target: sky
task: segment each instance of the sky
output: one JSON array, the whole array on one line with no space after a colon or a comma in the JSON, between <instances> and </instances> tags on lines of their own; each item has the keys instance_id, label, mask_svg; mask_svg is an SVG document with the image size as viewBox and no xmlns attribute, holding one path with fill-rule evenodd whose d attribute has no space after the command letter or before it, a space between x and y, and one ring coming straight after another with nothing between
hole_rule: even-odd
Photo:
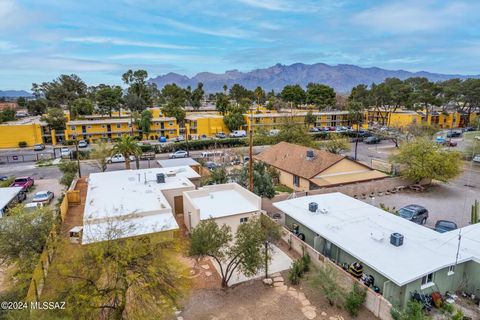
<instances>
[{"instance_id":1,"label":"sky","mask_svg":"<svg viewBox=\"0 0 480 320\"><path fill-rule=\"evenodd\" d=\"M385 1L363 0L294 0L199 0L195 1L177 0L79 0L0 0L0 90L13 89L30 89L32 82L50 81L61 74L77 74L91 86L102 83L121 84L121 75L128 69L146 69L151 77L171 72L192 76L203 71L220 73L234 69L245 71L280 64L304 63L351 64L366 67L374 66L393 70L424 71L454 74L480 74L480 1L476 0L417 0Z\"/></svg>"}]
</instances>

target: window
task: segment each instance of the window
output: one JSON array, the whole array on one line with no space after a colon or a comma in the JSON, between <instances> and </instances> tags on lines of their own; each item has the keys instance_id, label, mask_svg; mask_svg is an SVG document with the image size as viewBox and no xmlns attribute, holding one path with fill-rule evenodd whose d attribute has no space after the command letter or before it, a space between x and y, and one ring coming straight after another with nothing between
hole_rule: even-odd
<instances>
[{"instance_id":1,"label":"window","mask_svg":"<svg viewBox=\"0 0 480 320\"><path fill-rule=\"evenodd\" d=\"M298 176L294 175L293 176L293 184L294 186L299 187L299 184L300 180Z\"/></svg>"},{"instance_id":2,"label":"window","mask_svg":"<svg viewBox=\"0 0 480 320\"><path fill-rule=\"evenodd\" d=\"M103 124L100 126L103 128L105 128L105 125Z\"/></svg>"},{"instance_id":3,"label":"window","mask_svg":"<svg viewBox=\"0 0 480 320\"><path fill-rule=\"evenodd\" d=\"M76 127L75 126L71 126L71 130L74 131L76 130Z\"/></svg>"},{"instance_id":4,"label":"window","mask_svg":"<svg viewBox=\"0 0 480 320\"><path fill-rule=\"evenodd\" d=\"M423 277L422 276L421 284L421 288L426 288L431 286L432 284L433 286L433 281L434 277L433 273L431 273L427 275Z\"/></svg>"},{"instance_id":5,"label":"window","mask_svg":"<svg viewBox=\"0 0 480 320\"><path fill-rule=\"evenodd\" d=\"M169 126L173 126L173 122L169 122Z\"/></svg>"},{"instance_id":6,"label":"window","mask_svg":"<svg viewBox=\"0 0 480 320\"><path fill-rule=\"evenodd\" d=\"M455 272L455 265L450 265L452 266L449 266L447 274L449 276L453 275Z\"/></svg>"},{"instance_id":7,"label":"window","mask_svg":"<svg viewBox=\"0 0 480 320\"><path fill-rule=\"evenodd\" d=\"M120 132L118 135L117 133L117 137L121 137L121 136Z\"/></svg>"},{"instance_id":8,"label":"window","mask_svg":"<svg viewBox=\"0 0 480 320\"><path fill-rule=\"evenodd\" d=\"M121 124L119 123L117 124L116 125L117 128L121 128Z\"/></svg>"},{"instance_id":9,"label":"window","mask_svg":"<svg viewBox=\"0 0 480 320\"><path fill-rule=\"evenodd\" d=\"M248 221L248 217L243 217L241 218L240 219L240 223L242 224L247 222Z\"/></svg>"},{"instance_id":10,"label":"window","mask_svg":"<svg viewBox=\"0 0 480 320\"><path fill-rule=\"evenodd\" d=\"M90 129L91 127L91 125L87 125L87 128Z\"/></svg>"}]
</instances>

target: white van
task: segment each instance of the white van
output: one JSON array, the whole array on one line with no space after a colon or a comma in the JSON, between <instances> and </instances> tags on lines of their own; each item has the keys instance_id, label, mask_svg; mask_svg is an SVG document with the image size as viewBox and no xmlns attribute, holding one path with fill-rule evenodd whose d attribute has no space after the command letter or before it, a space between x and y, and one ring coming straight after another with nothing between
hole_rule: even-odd
<instances>
[{"instance_id":1,"label":"white van","mask_svg":"<svg viewBox=\"0 0 480 320\"><path fill-rule=\"evenodd\" d=\"M230 133L230 137L246 137L247 135L245 130L234 130L234 131Z\"/></svg>"}]
</instances>

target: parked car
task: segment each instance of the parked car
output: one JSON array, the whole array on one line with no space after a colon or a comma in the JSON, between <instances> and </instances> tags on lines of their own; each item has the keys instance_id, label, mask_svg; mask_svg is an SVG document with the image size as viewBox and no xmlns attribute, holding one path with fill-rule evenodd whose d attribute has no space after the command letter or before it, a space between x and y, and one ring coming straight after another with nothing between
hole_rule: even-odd
<instances>
[{"instance_id":1,"label":"parked car","mask_svg":"<svg viewBox=\"0 0 480 320\"><path fill-rule=\"evenodd\" d=\"M141 160L154 160L155 158L155 152L145 152L141 154L140 157Z\"/></svg>"},{"instance_id":2,"label":"parked car","mask_svg":"<svg viewBox=\"0 0 480 320\"><path fill-rule=\"evenodd\" d=\"M224 132L220 132L216 134L216 137L220 139L226 138L226 134Z\"/></svg>"},{"instance_id":3,"label":"parked car","mask_svg":"<svg viewBox=\"0 0 480 320\"><path fill-rule=\"evenodd\" d=\"M480 154L478 155L476 155L472 160L473 162L480 163Z\"/></svg>"},{"instance_id":4,"label":"parked car","mask_svg":"<svg viewBox=\"0 0 480 320\"><path fill-rule=\"evenodd\" d=\"M184 158L188 157L188 152L184 150L179 150L175 151L176 152L170 154L169 157L169 158L173 159L178 158Z\"/></svg>"},{"instance_id":5,"label":"parked car","mask_svg":"<svg viewBox=\"0 0 480 320\"><path fill-rule=\"evenodd\" d=\"M23 192L24 191L28 191L27 190L34 185L34 179L30 177L18 177L20 178L16 178L10 186L11 187L22 187Z\"/></svg>"},{"instance_id":6,"label":"parked car","mask_svg":"<svg viewBox=\"0 0 480 320\"><path fill-rule=\"evenodd\" d=\"M448 131L446 135L447 138L458 137L460 137L462 135L462 131L455 130L453 131Z\"/></svg>"},{"instance_id":7,"label":"parked car","mask_svg":"<svg viewBox=\"0 0 480 320\"><path fill-rule=\"evenodd\" d=\"M399 216L410 221L414 222L418 224L425 224L428 218L428 210L422 206L413 204L404 207L398 210L397 212Z\"/></svg>"},{"instance_id":8,"label":"parked car","mask_svg":"<svg viewBox=\"0 0 480 320\"><path fill-rule=\"evenodd\" d=\"M315 127L313 127L308 130L311 132L319 132L320 131L319 128Z\"/></svg>"},{"instance_id":9,"label":"parked car","mask_svg":"<svg viewBox=\"0 0 480 320\"><path fill-rule=\"evenodd\" d=\"M33 148L34 151L41 151L45 149L45 145L43 144L35 144Z\"/></svg>"},{"instance_id":10,"label":"parked car","mask_svg":"<svg viewBox=\"0 0 480 320\"><path fill-rule=\"evenodd\" d=\"M439 144L443 144L447 141L444 137L440 136L437 136L435 140L435 142Z\"/></svg>"},{"instance_id":11,"label":"parked car","mask_svg":"<svg viewBox=\"0 0 480 320\"><path fill-rule=\"evenodd\" d=\"M204 167L210 170L213 170L217 168L218 166L217 164L211 161L208 161L204 163Z\"/></svg>"},{"instance_id":12,"label":"parked car","mask_svg":"<svg viewBox=\"0 0 480 320\"><path fill-rule=\"evenodd\" d=\"M435 224L434 230L441 233L447 232L453 230L458 229L458 227L456 223L451 221L445 220L438 220Z\"/></svg>"},{"instance_id":13,"label":"parked car","mask_svg":"<svg viewBox=\"0 0 480 320\"><path fill-rule=\"evenodd\" d=\"M185 138L184 137L180 135L181 136L177 136L174 140L174 142L180 142L185 140Z\"/></svg>"},{"instance_id":14,"label":"parked car","mask_svg":"<svg viewBox=\"0 0 480 320\"><path fill-rule=\"evenodd\" d=\"M237 138L242 137L246 137L247 135L245 130L234 130L231 134L230 132L230 137L235 137Z\"/></svg>"},{"instance_id":15,"label":"parked car","mask_svg":"<svg viewBox=\"0 0 480 320\"><path fill-rule=\"evenodd\" d=\"M276 129L271 129L270 131L269 129L268 136L278 136L278 135L280 132L280 130Z\"/></svg>"},{"instance_id":16,"label":"parked car","mask_svg":"<svg viewBox=\"0 0 480 320\"><path fill-rule=\"evenodd\" d=\"M447 141L443 142L443 145L446 146L451 147L455 147L457 146L457 142L449 140L445 140Z\"/></svg>"},{"instance_id":17,"label":"parked car","mask_svg":"<svg viewBox=\"0 0 480 320\"><path fill-rule=\"evenodd\" d=\"M26 204L25 203L24 207L26 210L27 211L32 211L38 208L42 208L44 205L43 203L39 202L31 202Z\"/></svg>"},{"instance_id":18,"label":"parked car","mask_svg":"<svg viewBox=\"0 0 480 320\"><path fill-rule=\"evenodd\" d=\"M477 130L474 128L476 127L469 126L464 128L463 129L464 132L469 132Z\"/></svg>"},{"instance_id":19,"label":"parked car","mask_svg":"<svg viewBox=\"0 0 480 320\"><path fill-rule=\"evenodd\" d=\"M365 130L359 130L358 135L361 137L365 137L363 138L370 137L371 135L371 133L369 131Z\"/></svg>"},{"instance_id":20,"label":"parked car","mask_svg":"<svg viewBox=\"0 0 480 320\"><path fill-rule=\"evenodd\" d=\"M162 143L168 142L167 141L166 137L160 136L162 137L159 137L158 141Z\"/></svg>"},{"instance_id":21,"label":"parked car","mask_svg":"<svg viewBox=\"0 0 480 320\"><path fill-rule=\"evenodd\" d=\"M0 181L4 181L8 180L9 177L7 176L0 176Z\"/></svg>"},{"instance_id":22,"label":"parked car","mask_svg":"<svg viewBox=\"0 0 480 320\"><path fill-rule=\"evenodd\" d=\"M381 139L375 136L369 136L371 137L367 137L364 141L364 143L369 144L375 144L380 143Z\"/></svg>"},{"instance_id":23,"label":"parked car","mask_svg":"<svg viewBox=\"0 0 480 320\"><path fill-rule=\"evenodd\" d=\"M88 142L85 140L80 140L78 143L78 147L80 148L84 148L88 147Z\"/></svg>"},{"instance_id":24,"label":"parked car","mask_svg":"<svg viewBox=\"0 0 480 320\"><path fill-rule=\"evenodd\" d=\"M217 156L222 156L223 154L223 152L221 151L205 151L201 153L201 157L203 158L207 158Z\"/></svg>"},{"instance_id":25,"label":"parked car","mask_svg":"<svg viewBox=\"0 0 480 320\"><path fill-rule=\"evenodd\" d=\"M125 157L121 154L116 154L114 155L106 158L107 163L120 163L125 162ZM135 157L133 156L131 156L129 157L130 161L135 161Z\"/></svg>"},{"instance_id":26,"label":"parked car","mask_svg":"<svg viewBox=\"0 0 480 320\"><path fill-rule=\"evenodd\" d=\"M62 147L60 151L61 153L61 158L70 158L71 156L71 150L67 147Z\"/></svg>"},{"instance_id":27,"label":"parked car","mask_svg":"<svg viewBox=\"0 0 480 320\"><path fill-rule=\"evenodd\" d=\"M54 197L54 193L50 191L40 191L36 193L35 192L34 198L33 196L32 202L37 202L41 203L48 204L51 202Z\"/></svg>"}]
</instances>

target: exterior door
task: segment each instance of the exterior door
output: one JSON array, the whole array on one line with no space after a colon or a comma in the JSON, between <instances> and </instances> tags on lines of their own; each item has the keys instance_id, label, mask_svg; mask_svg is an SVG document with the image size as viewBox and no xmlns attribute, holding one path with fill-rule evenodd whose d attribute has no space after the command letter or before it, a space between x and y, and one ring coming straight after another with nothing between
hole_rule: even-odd
<instances>
[{"instance_id":1,"label":"exterior door","mask_svg":"<svg viewBox=\"0 0 480 320\"><path fill-rule=\"evenodd\" d=\"M175 196L174 199L174 210L175 214L182 214L184 213L183 204L183 196Z\"/></svg>"}]
</instances>

